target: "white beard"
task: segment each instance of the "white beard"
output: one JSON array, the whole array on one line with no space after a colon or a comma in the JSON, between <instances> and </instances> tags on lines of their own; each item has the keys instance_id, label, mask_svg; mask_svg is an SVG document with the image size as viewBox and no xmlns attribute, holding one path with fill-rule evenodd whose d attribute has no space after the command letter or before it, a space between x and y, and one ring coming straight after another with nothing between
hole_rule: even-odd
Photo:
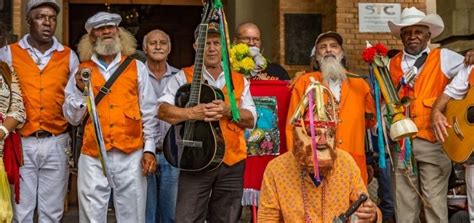
<instances>
[{"instance_id":1,"label":"white beard","mask_svg":"<svg viewBox=\"0 0 474 223\"><path fill-rule=\"evenodd\" d=\"M329 81L337 82L338 81L343 81L347 78L346 74L346 70L342 64L341 63L342 59L342 55L336 55L336 58L329 56L322 58L322 56L317 56L317 60L319 63L324 82L329 83Z\"/></svg>"},{"instance_id":2,"label":"white beard","mask_svg":"<svg viewBox=\"0 0 474 223\"><path fill-rule=\"evenodd\" d=\"M106 44L100 39L97 39L96 43L94 45L94 50L97 54L105 56L109 56L118 54L121 50L120 40L118 36L116 37L114 37L114 41L110 43Z\"/></svg>"}]
</instances>

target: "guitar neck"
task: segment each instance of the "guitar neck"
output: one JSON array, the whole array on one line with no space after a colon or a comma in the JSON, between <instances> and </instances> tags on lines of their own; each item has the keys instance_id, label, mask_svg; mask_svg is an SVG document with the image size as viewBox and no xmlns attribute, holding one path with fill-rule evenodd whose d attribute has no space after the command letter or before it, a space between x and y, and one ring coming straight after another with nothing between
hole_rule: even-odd
<instances>
[{"instance_id":1,"label":"guitar neck","mask_svg":"<svg viewBox=\"0 0 474 223\"><path fill-rule=\"evenodd\" d=\"M190 95L188 103L189 106L193 106L199 104L200 95L201 91L202 76L204 55L205 53L205 47L207 36L208 25L201 23L199 26L199 31L197 39L197 46L194 64L193 78L191 84Z\"/></svg>"}]
</instances>

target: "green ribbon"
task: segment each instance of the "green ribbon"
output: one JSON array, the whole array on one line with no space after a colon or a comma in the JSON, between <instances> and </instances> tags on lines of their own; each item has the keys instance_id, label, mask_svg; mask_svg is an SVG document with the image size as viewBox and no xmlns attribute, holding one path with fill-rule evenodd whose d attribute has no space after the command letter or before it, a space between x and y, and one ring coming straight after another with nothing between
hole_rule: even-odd
<instances>
[{"instance_id":1,"label":"green ribbon","mask_svg":"<svg viewBox=\"0 0 474 223\"><path fill-rule=\"evenodd\" d=\"M230 101L230 104L232 116L232 121L236 122L240 122L240 116L238 107L236 102L233 83L232 82L230 70L230 65L228 44L227 39L228 41L228 33L226 24L225 15L223 11L223 3L219 0L214 0L213 7L219 16L219 28L221 44L222 63L226 84L228 91L228 97Z\"/></svg>"}]
</instances>

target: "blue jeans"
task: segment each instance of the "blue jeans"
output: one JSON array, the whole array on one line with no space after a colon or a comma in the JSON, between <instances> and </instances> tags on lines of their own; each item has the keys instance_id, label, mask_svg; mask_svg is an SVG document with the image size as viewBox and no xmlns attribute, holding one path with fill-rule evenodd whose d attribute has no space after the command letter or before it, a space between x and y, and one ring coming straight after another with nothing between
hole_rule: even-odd
<instances>
[{"instance_id":1,"label":"blue jeans","mask_svg":"<svg viewBox=\"0 0 474 223\"><path fill-rule=\"evenodd\" d=\"M166 160L163 154L162 153L155 155L158 162L157 170L156 174L147 177L147 190L146 213L146 223L154 223L158 222L162 223L175 222L175 215L177 195L179 171L178 169L171 166Z\"/></svg>"},{"instance_id":2,"label":"blue jeans","mask_svg":"<svg viewBox=\"0 0 474 223\"><path fill-rule=\"evenodd\" d=\"M377 194L380 200L379 208L380 208L384 220L393 218L394 216L394 203L392 190L391 177L391 165L390 160L387 155L385 162L386 160L386 167L385 169L379 168L378 181L378 189Z\"/></svg>"}]
</instances>

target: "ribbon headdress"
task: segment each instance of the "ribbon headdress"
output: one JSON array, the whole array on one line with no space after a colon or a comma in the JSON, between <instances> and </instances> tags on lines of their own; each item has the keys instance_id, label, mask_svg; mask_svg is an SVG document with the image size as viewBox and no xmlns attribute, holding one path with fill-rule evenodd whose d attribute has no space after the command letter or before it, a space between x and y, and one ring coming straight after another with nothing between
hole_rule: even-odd
<instances>
[{"instance_id":1,"label":"ribbon headdress","mask_svg":"<svg viewBox=\"0 0 474 223\"><path fill-rule=\"evenodd\" d=\"M333 148L318 149L316 136L317 133L316 128L320 129L323 128L327 129L335 134L335 129L337 125L337 104L330 90L319 82L311 78L309 86L305 89L305 95L298 105L291 119L291 122L294 127L295 144L298 141L303 142L304 145L310 145L312 150L312 157L314 165L314 178L317 186L321 183L320 168L333 162L331 154L335 149L334 145L330 146ZM300 149L295 145L293 149Z\"/></svg>"}]
</instances>

